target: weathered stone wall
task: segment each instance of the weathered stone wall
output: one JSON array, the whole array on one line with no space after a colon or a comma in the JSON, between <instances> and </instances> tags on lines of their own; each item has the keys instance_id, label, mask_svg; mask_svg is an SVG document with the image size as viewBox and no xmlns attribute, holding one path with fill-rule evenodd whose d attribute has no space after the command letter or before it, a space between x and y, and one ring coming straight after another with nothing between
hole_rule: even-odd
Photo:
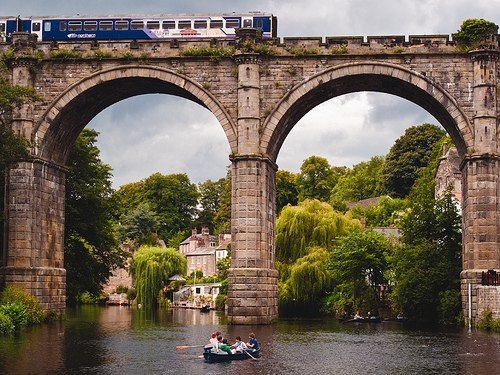
<instances>
[{"instance_id":1,"label":"weathered stone wall","mask_svg":"<svg viewBox=\"0 0 500 375\"><path fill-rule=\"evenodd\" d=\"M229 320L233 323L268 323L277 317L277 274L274 268L275 175L277 155L287 135L304 114L316 106L333 97L360 91L374 91L397 95L411 101L431 113L451 135L462 161L464 265L462 275L462 297L466 297L463 285L479 286L477 275L488 269L500 269L500 206L498 124L499 46L495 37L484 51L459 52L448 36L438 35L305 38L289 38L259 42L252 49L237 40L196 40L124 42L35 43L26 35L19 35L12 45L0 44L0 52L8 56L13 83L33 86L42 97L41 102L21 108L12 129L31 140L33 161L20 163L10 171L7 183L7 244L0 273L7 283L20 283L43 301L48 308L63 309L65 283L63 264L64 202L64 164L75 139L91 118L105 108L130 96L151 93L178 95L206 106L221 123L231 149L233 187L232 200L232 262L229 274ZM195 48L224 48L234 53L228 57L189 55ZM476 295L474 301L476 312L488 298Z\"/></svg>"}]
</instances>

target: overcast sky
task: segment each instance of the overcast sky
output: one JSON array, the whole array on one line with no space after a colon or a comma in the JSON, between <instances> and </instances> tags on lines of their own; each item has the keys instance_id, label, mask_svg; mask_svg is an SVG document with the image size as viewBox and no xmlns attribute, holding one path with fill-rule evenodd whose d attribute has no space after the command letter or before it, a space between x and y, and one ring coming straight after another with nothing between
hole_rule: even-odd
<instances>
[{"instance_id":1,"label":"overcast sky","mask_svg":"<svg viewBox=\"0 0 500 375\"><path fill-rule=\"evenodd\" d=\"M451 34L457 31L464 20L470 18L481 18L500 24L500 0L318 0L248 1L154 0L143 1L133 0L0 0L0 15L66 15L83 14L90 15L225 12L257 10L270 12L278 16L278 37L287 37L395 35ZM125 100L102 111L87 126L100 131L97 145L101 150L101 159L113 168L113 182L115 189L126 183L138 181L156 172L164 174L186 173L195 184L209 179L216 180L224 176L229 162L229 147L222 129L212 114L202 107L187 100L165 95L149 95ZM424 110L410 102L390 95L362 92L334 98L313 109L297 123L282 147L277 162L280 169L298 172L304 159L312 155L325 156L333 166L350 166L378 155L385 155L395 141L408 127L428 122L437 124L436 120Z\"/></svg>"}]
</instances>

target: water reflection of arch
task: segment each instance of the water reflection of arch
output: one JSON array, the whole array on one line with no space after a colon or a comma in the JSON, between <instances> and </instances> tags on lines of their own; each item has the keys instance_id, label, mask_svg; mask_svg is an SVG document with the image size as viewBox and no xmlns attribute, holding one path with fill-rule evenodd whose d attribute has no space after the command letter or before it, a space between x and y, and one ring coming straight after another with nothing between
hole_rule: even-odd
<instances>
[{"instance_id":1,"label":"water reflection of arch","mask_svg":"<svg viewBox=\"0 0 500 375\"><path fill-rule=\"evenodd\" d=\"M33 152L40 158L64 165L72 145L81 131L95 115L104 109L124 99L137 95L158 93L179 96L200 104L212 112L222 126L232 151L236 149L236 127L227 112L215 97L196 82L169 70L157 67L131 65L126 67L120 66L100 71L81 80L70 87L58 96L45 112L33 131L32 138L36 146Z\"/></svg>"},{"instance_id":2,"label":"water reflection of arch","mask_svg":"<svg viewBox=\"0 0 500 375\"><path fill-rule=\"evenodd\" d=\"M314 107L332 98L353 92L370 91L392 94L411 101L426 110L438 120L452 138L462 159L471 145L466 143L473 139L472 128L467 118L453 97L441 87L435 84L428 78L421 74L394 64L378 62L346 63L345 64L334 67L311 77L306 81L297 85L281 100L265 122L261 146L262 151L275 161L282 145L290 131L301 118Z\"/></svg>"}]
</instances>

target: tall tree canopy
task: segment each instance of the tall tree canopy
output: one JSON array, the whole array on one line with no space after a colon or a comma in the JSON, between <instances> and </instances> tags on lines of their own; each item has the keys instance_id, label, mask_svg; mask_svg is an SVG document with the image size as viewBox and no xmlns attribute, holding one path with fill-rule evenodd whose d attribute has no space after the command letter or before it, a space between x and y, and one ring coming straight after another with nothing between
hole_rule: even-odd
<instances>
[{"instance_id":1,"label":"tall tree canopy","mask_svg":"<svg viewBox=\"0 0 500 375\"><path fill-rule=\"evenodd\" d=\"M298 202L298 194L297 179L297 175L291 172L284 170L278 170L276 173L276 211L278 215L281 212L282 208L288 205L295 206Z\"/></svg>"},{"instance_id":2,"label":"tall tree canopy","mask_svg":"<svg viewBox=\"0 0 500 375\"><path fill-rule=\"evenodd\" d=\"M407 129L404 135L397 139L386 157L382 172L382 192L396 198L406 197L418 176L419 169L428 165L430 161L434 147L446 134L443 130L435 125L429 124L418 125Z\"/></svg>"},{"instance_id":3,"label":"tall tree canopy","mask_svg":"<svg viewBox=\"0 0 500 375\"><path fill-rule=\"evenodd\" d=\"M333 246L333 241L338 237L346 234L355 227L359 227L359 221L350 219L349 217L337 212L327 203L321 202L317 200L305 200L297 206L288 206L284 207L276 223L276 259L282 262L288 263L293 262L308 254L308 247L317 246L328 249Z\"/></svg>"},{"instance_id":4,"label":"tall tree canopy","mask_svg":"<svg viewBox=\"0 0 500 375\"><path fill-rule=\"evenodd\" d=\"M382 234L369 230L353 230L347 235L339 239L330 256L330 268L335 276L337 283L335 291L339 296L336 308L337 312L345 311L351 313L358 311L376 311L380 304L378 287L387 283L385 276L388 266L387 260L392 251L392 247L388 239Z\"/></svg>"},{"instance_id":5,"label":"tall tree canopy","mask_svg":"<svg viewBox=\"0 0 500 375\"><path fill-rule=\"evenodd\" d=\"M390 263L392 271L392 289L391 298L398 307L412 320L425 323L456 323L455 319L460 311L460 285L461 257L461 219L457 205L452 196L449 192L438 198L434 198L434 189L435 185L432 172L435 168L427 168L412 190L409 199L410 204L406 214L401 221L401 227L403 231L403 246L395 251Z\"/></svg>"},{"instance_id":6,"label":"tall tree canopy","mask_svg":"<svg viewBox=\"0 0 500 375\"><path fill-rule=\"evenodd\" d=\"M329 200L331 191L337 182L338 178L346 171L346 167L332 167L326 158L315 156L311 156L304 161L301 166L300 172L297 176L297 185L299 193L299 201L302 201L306 199L317 199L324 202L328 202Z\"/></svg>"},{"instance_id":7,"label":"tall tree canopy","mask_svg":"<svg viewBox=\"0 0 500 375\"><path fill-rule=\"evenodd\" d=\"M380 156L374 156L367 162L362 162L355 165L339 178L337 183L332 190L330 200L335 207L340 202L353 202L369 198L375 197L379 195L381 180L381 171L383 166L384 158Z\"/></svg>"},{"instance_id":8,"label":"tall tree canopy","mask_svg":"<svg viewBox=\"0 0 500 375\"><path fill-rule=\"evenodd\" d=\"M216 181L209 180L198 184L199 198L199 205L198 216L196 220L196 225L197 227L205 225L209 227L211 233L213 233L218 223L218 215L223 207L228 183L227 178L222 178Z\"/></svg>"},{"instance_id":9,"label":"tall tree canopy","mask_svg":"<svg viewBox=\"0 0 500 375\"><path fill-rule=\"evenodd\" d=\"M122 214L132 211L142 203L146 203L154 213L158 219L159 225L157 229L158 235L163 240L168 241L171 237L175 237L180 232L187 232L191 226L196 213L196 208L198 201L198 191L196 185L190 182L189 177L185 174L176 174L164 175L156 173L143 180L130 184L122 186L117 192L117 198L121 205Z\"/></svg>"},{"instance_id":10,"label":"tall tree canopy","mask_svg":"<svg viewBox=\"0 0 500 375\"><path fill-rule=\"evenodd\" d=\"M67 164L66 185L65 255L65 267L67 271L67 297L69 302L75 302L79 294L86 292L98 295L102 284L108 280L111 270L123 264L125 255L119 247L116 239L114 230L115 202L112 197L111 176L111 167L100 160L100 152L96 145L98 134L94 129L84 129L76 141L70 153Z\"/></svg>"}]
</instances>

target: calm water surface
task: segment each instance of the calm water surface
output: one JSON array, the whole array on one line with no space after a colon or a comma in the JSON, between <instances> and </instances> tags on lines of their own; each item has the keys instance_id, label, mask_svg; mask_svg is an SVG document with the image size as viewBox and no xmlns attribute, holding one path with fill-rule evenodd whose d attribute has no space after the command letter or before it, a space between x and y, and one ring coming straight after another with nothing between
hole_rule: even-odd
<instances>
[{"instance_id":1,"label":"calm water surface","mask_svg":"<svg viewBox=\"0 0 500 375\"><path fill-rule=\"evenodd\" d=\"M122 307L85 307L67 311L67 321L34 328L15 337L0 337L0 374L239 374L261 374L265 375L300 374L498 374L500 370L500 335L464 330L450 332L413 330L398 323L364 324L339 324L335 319L303 320L282 320L272 326L227 326L224 314L213 312L203 314L196 310L177 310L150 312ZM246 339L250 331L255 332L262 346L262 357L256 360L237 361L230 363L208 364L201 358L202 348L175 349L179 345L201 345L206 343L214 330L221 330L230 340L239 335Z\"/></svg>"}]
</instances>

